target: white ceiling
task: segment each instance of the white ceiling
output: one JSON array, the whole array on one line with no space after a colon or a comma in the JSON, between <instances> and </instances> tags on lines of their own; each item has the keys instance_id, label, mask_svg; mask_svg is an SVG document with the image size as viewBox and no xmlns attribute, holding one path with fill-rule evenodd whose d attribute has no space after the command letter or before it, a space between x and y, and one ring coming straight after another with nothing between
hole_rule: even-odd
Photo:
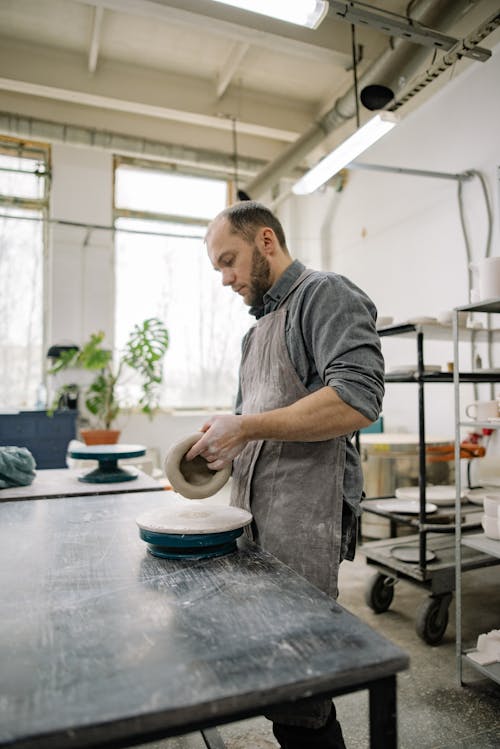
<instances>
[{"instance_id":1,"label":"white ceiling","mask_svg":"<svg viewBox=\"0 0 500 749\"><path fill-rule=\"evenodd\" d=\"M353 86L351 25L330 13L315 32L204 0L0 0L0 110L11 114L145 139L174 148L233 155L235 126L242 175L274 160L303 134ZM390 53L395 40L381 31L357 24L358 74L362 81L381 55ZM500 7L490 0L453 1L463 9L445 32L462 39ZM364 6L427 20L441 7L454 5L446 0L379 0ZM351 112L346 125L310 148L296 163L314 162L333 141L356 127ZM422 71L432 62L434 50L405 42L411 53L422 52L419 67ZM498 39L498 29L479 44L487 48ZM488 64L463 60L460 66ZM371 114L361 106L361 121ZM423 92L408 107L426 98ZM409 86L407 77L397 85ZM420 14L430 8L430 17Z\"/></svg>"}]
</instances>

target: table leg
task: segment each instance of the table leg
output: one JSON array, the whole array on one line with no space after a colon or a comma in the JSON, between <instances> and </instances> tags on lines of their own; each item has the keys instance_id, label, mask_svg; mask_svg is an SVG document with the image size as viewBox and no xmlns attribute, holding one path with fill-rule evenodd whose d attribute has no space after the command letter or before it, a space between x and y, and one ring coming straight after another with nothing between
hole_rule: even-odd
<instances>
[{"instance_id":1,"label":"table leg","mask_svg":"<svg viewBox=\"0 0 500 749\"><path fill-rule=\"evenodd\" d=\"M226 749L226 746L216 727L212 728L204 729L200 732L207 748L208 749Z\"/></svg>"},{"instance_id":2,"label":"table leg","mask_svg":"<svg viewBox=\"0 0 500 749\"><path fill-rule=\"evenodd\" d=\"M396 692L396 676L393 675L374 682L370 684L369 691L370 731L370 749L397 749L397 715Z\"/></svg>"}]
</instances>

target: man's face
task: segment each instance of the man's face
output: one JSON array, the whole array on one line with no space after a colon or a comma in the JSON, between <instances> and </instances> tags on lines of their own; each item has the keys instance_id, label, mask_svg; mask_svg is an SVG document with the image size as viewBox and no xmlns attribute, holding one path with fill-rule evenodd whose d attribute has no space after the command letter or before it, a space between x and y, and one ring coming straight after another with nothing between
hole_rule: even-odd
<instances>
[{"instance_id":1,"label":"man's face","mask_svg":"<svg viewBox=\"0 0 500 749\"><path fill-rule=\"evenodd\" d=\"M229 222L225 218L212 227L207 240L208 254L214 268L222 273L222 285L231 286L232 290L241 295L245 303L249 306L261 306L264 295L272 285L270 264L267 259L259 250L256 244L247 242L244 238L231 232Z\"/></svg>"}]
</instances>

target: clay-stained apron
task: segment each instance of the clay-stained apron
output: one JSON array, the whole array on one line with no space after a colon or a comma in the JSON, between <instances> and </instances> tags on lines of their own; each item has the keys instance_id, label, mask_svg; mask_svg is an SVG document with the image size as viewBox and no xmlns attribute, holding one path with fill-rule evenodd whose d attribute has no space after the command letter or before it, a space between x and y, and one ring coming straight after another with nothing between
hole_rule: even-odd
<instances>
[{"instance_id":1,"label":"clay-stained apron","mask_svg":"<svg viewBox=\"0 0 500 749\"><path fill-rule=\"evenodd\" d=\"M250 442L234 461L231 504L248 510L254 515L254 522L247 532L259 544L329 595L336 597L341 544L343 489L346 447L345 436L318 442L282 442L271 440ZM309 394L299 378L290 360L285 341L285 324L288 305L293 294L313 271L305 270L281 301L278 309L261 318L250 331L242 357L241 369L242 413L256 413L287 406Z\"/></svg>"}]
</instances>

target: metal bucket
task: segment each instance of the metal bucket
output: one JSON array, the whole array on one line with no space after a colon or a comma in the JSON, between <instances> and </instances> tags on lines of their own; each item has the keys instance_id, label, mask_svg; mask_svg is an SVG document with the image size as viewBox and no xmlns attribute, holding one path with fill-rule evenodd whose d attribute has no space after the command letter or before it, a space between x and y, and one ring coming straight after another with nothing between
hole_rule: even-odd
<instances>
[{"instance_id":1,"label":"metal bucket","mask_svg":"<svg viewBox=\"0 0 500 749\"><path fill-rule=\"evenodd\" d=\"M395 488L418 485L419 479L419 439L418 434L382 433L380 434L362 434L360 438L361 461L364 479L364 488L367 498L394 496ZM428 484L454 484L454 461L436 461L426 457L426 476ZM448 445L453 441L449 439L432 437L426 439L426 446L435 446Z\"/></svg>"},{"instance_id":2,"label":"metal bucket","mask_svg":"<svg viewBox=\"0 0 500 749\"><path fill-rule=\"evenodd\" d=\"M386 497L394 496L396 487L417 486L419 482L419 438L417 434L386 433L376 434L368 434L360 435L361 460L364 479L364 489L367 498ZM437 460L431 456L426 456L426 479L428 484L454 484L454 461ZM386 518L365 512L362 521L362 536L368 538L388 538L390 534L390 521ZM426 447L450 446L451 440L442 438L426 438ZM398 535L414 534L414 529L403 525L398 528Z\"/></svg>"}]
</instances>

